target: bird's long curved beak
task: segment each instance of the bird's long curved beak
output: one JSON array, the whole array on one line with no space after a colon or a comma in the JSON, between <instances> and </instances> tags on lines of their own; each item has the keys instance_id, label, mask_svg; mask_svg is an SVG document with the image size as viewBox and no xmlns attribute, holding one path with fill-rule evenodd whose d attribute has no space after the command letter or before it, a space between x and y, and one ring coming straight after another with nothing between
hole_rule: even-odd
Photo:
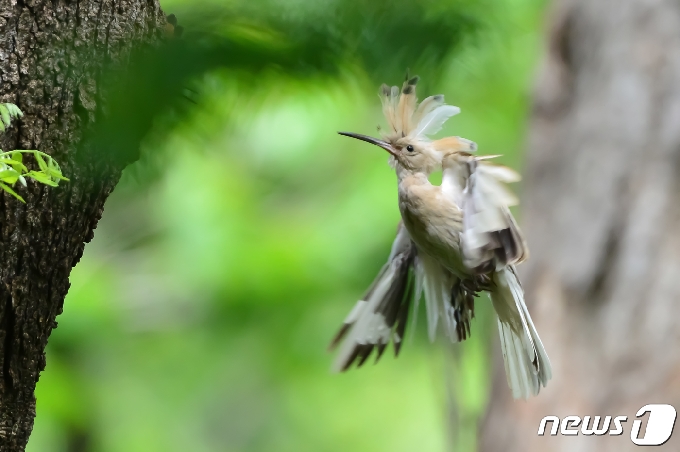
<instances>
[{"instance_id":1,"label":"bird's long curved beak","mask_svg":"<svg viewBox=\"0 0 680 452\"><path fill-rule=\"evenodd\" d=\"M374 138L373 137L361 134L346 132L337 132L341 135L361 140L372 144L381 147L396 158L397 157L396 152L390 144L382 140Z\"/></svg>"}]
</instances>

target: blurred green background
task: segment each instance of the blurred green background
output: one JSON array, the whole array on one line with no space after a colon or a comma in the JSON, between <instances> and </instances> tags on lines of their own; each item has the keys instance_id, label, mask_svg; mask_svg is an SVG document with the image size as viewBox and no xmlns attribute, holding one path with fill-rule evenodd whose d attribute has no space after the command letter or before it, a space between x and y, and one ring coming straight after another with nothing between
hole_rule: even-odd
<instances>
[{"instance_id":1,"label":"blurred green background","mask_svg":"<svg viewBox=\"0 0 680 452\"><path fill-rule=\"evenodd\" d=\"M477 426L484 413L490 378L490 358L498 342L490 306L481 299L472 339L458 347L428 344L422 314L398 361L388 353L379 364L337 375L329 372L333 357L325 348L346 315L386 259L399 217L395 179L383 152L337 135L338 129L373 134L382 117L377 93L378 83L400 84L406 68L424 78L419 98L442 92L449 103L463 108L441 132L475 140L484 154L503 154L502 162L521 170L532 78L542 42L543 0L468 1L450 2L468 23L449 52L431 55L430 62L406 61L402 53L384 55L385 40L368 38L362 52L392 63L381 68L355 62L350 52L336 74L303 80L270 74L245 94L238 89L238 76L219 70L200 78L200 103L162 139L145 144L144 154L163 156L152 172L149 158L130 167L109 201L92 243L71 276L71 289L48 345L47 366L37 386L37 417L28 452L134 451L475 451ZM241 21L258 20L259 6L293 30L301 20L316 24L323 33L324 7L320 1L300 0L293 2L242 3L236 10ZM440 14L448 14L445 2L428 2L398 36L424 43L441 37L442 28L427 28ZM189 11L200 4L189 0L161 1L165 13ZM346 18L361 20L363 2L352 1ZM344 33L342 21L327 33ZM211 8L236 6L212 1ZM188 182L187 174L200 174Z\"/></svg>"}]
</instances>

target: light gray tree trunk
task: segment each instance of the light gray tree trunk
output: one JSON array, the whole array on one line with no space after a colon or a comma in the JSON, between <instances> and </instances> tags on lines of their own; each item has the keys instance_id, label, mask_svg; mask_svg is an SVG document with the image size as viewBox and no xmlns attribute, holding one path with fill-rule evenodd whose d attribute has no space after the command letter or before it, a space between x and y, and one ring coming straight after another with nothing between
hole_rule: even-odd
<instances>
[{"instance_id":1,"label":"light gray tree trunk","mask_svg":"<svg viewBox=\"0 0 680 452\"><path fill-rule=\"evenodd\" d=\"M638 450L629 437L636 411L648 403L670 403L680 410L680 2L673 0L558 0L551 11L547 51L537 81L531 122L525 179L522 222L532 252L530 261L521 268L528 304L554 366L554 378L544 392L530 402L512 402L500 360L495 373L492 398L480 436L483 451L607 451ZM541 417L548 415L629 416L623 436L590 437L536 436ZM680 433L676 433L662 450L680 450Z\"/></svg>"},{"instance_id":2,"label":"light gray tree trunk","mask_svg":"<svg viewBox=\"0 0 680 452\"><path fill-rule=\"evenodd\" d=\"M13 102L22 109L25 116L0 137L0 146L3 150L22 149L38 149L51 155L59 162L70 181L54 188L31 182L27 188L16 188L26 201L26 205L6 194L0 194L0 452L23 451L32 429L35 412L34 390L41 371L45 368L45 346L59 314L69 285L69 273L82 255L85 243L91 239L107 197L117 182L126 163L103 152L95 152L83 138L101 116L102 93L96 82L103 70L123 64L134 45L157 40L161 35L165 21L157 0L0 0L0 102Z\"/></svg>"}]
</instances>

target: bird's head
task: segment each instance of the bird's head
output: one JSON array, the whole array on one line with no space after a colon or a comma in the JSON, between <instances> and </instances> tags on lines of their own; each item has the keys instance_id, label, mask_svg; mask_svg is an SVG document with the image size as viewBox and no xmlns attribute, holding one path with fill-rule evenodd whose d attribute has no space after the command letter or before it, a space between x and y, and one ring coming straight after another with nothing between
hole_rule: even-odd
<instances>
[{"instance_id":1,"label":"bird's head","mask_svg":"<svg viewBox=\"0 0 680 452\"><path fill-rule=\"evenodd\" d=\"M365 135L347 132L339 132L339 134L361 140L375 145L387 151L391 156L391 164L394 166L398 165L407 170L414 172L422 172L429 174L441 166L443 157L462 152L468 152L476 150L476 143L460 137L449 137L433 141L417 139L409 136L380 139Z\"/></svg>"},{"instance_id":2,"label":"bird's head","mask_svg":"<svg viewBox=\"0 0 680 452\"><path fill-rule=\"evenodd\" d=\"M401 89L382 84L379 94L382 101L383 111L389 126L380 139L360 134L345 132L338 132L342 135L362 140L382 148L391 155L391 164L396 167L400 167L410 171L430 173L441 165L443 155L452 152L471 152L476 150L476 143L456 136L432 141L427 137L438 132L446 120L460 112L458 107L444 104L444 95L429 96L418 105L416 95L416 85L419 79L417 76L412 78L407 77Z\"/></svg>"}]
</instances>

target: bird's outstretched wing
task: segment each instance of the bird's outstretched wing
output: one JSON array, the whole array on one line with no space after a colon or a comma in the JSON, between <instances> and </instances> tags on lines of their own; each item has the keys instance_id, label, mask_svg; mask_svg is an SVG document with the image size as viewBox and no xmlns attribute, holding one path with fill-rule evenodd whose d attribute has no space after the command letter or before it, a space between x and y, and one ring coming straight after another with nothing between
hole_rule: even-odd
<instances>
[{"instance_id":1,"label":"bird's outstretched wing","mask_svg":"<svg viewBox=\"0 0 680 452\"><path fill-rule=\"evenodd\" d=\"M374 349L377 349L376 362L381 357L390 341L394 343L395 355L399 354L404 337L411 301L415 301L413 325L421 296L425 296L429 338L434 341L440 321L446 335L453 342L461 342L470 336L470 321L474 316L474 291L470 289L434 259L426 255L419 255L405 227L400 224L389 258L363 297L356 304L330 344L331 350L342 343L333 370L340 371L348 370L356 361L359 367L364 364Z\"/></svg>"},{"instance_id":2,"label":"bird's outstretched wing","mask_svg":"<svg viewBox=\"0 0 680 452\"><path fill-rule=\"evenodd\" d=\"M334 371L345 371L356 361L360 367L367 360L373 349L377 349L376 361L381 357L389 342L394 342L395 356L399 353L405 331L410 304L415 288L412 268L416 255L416 250L404 226L400 224L388 261L383 267L363 297L357 303L345 320L342 326L331 343L330 348L332 349L342 342L341 348L334 365Z\"/></svg>"},{"instance_id":3,"label":"bird's outstretched wing","mask_svg":"<svg viewBox=\"0 0 680 452\"><path fill-rule=\"evenodd\" d=\"M461 236L461 249L465 265L477 273L484 273L522 262L529 256L526 243L509 207L518 204L517 197L505 187L506 183L520 181L520 176L512 169L489 162L482 157L471 157L464 163L468 168L462 197L463 221L463 230Z\"/></svg>"}]
</instances>

